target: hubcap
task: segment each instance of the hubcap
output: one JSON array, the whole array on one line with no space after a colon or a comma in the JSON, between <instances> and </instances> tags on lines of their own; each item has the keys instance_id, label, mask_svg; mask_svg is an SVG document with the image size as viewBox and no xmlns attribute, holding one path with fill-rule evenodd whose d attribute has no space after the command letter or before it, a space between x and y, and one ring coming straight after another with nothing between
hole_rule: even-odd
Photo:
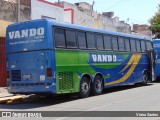
<instances>
[{"instance_id":1,"label":"hubcap","mask_svg":"<svg viewBox=\"0 0 160 120\"><path fill-rule=\"evenodd\" d=\"M82 93L86 94L88 92L89 88L88 83L87 82L83 82L81 87Z\"/></svg>"},{"instance_id":2,"label":"hubcap","mask_svg":"<svg viewBox=\"0 0 160 120\"><path fill-rule=\"evenodd\" d=\"M148 79L148 75L146 73L145 77L145 81L146 83Z\"/></svg>"},{"instance_id":3,"label":"hubcap","mask_svg":"<svg viewBox=\"0 0 160 120\"><path fill-rule=\"evenodd\" d=\"M97 81L96 79L95 87L96 91L100 92L102 89L102 84L100 79L98 79Z\"/></svg>"}]
</instances>

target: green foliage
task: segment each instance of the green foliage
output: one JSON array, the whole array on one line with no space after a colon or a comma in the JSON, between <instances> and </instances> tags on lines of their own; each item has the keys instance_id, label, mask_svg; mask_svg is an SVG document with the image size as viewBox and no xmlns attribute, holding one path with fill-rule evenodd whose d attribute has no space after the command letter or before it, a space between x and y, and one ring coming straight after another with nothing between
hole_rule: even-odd
<instances>
[{"instance_id":1,"label":"green foliage","mask_svg":"<svg viewBox=\"0 0 160 120\"><path fill-rule=\"evenodd\" d=\"M160 3L158 6L158 10L155 14L149 21L151 25L150 24L150 29L155 37L156 38L160 38Z\"/></svg>"}]
</instances>

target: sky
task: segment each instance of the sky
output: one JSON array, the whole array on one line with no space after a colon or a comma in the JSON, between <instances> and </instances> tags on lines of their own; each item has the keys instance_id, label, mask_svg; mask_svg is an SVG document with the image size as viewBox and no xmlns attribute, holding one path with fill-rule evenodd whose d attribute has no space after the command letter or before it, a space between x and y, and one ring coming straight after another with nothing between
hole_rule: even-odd
<instances>
[{"instance_id":1,"label":"sky","mask_svg":"<svg viewBox=\"0 0 160 120\"><path fill-rule=\"evenodd\" d=\"M114 16L118 16L120 20L124 20L126 22L130 24L148 24L149 26L149 22L148 21L157 11L158 4L160 4L160 0L94 0L95 2L94 6L94 10L98 12L99 13L112 11L114 12ZM86 2L92 4L93 0L62 0L71 3L82 2ZM48 0L48 1L52 2L56 2L59 0Z\"/></svg>"}]
</instances>

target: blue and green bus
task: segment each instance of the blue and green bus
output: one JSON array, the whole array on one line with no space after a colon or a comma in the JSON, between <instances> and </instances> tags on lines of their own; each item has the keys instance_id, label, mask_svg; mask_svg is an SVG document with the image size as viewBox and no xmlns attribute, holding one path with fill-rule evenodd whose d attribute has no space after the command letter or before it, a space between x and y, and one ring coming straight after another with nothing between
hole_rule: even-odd
<instances>
[{"instance_id":1,"label":"blue and green bus","mask_svg":"<svg viewBox=\"0 0 160 120\"><path fill-rule=\"evenodd\" d=\"M137 83L147 84L147 82L151 77L150 75L151 71L149 62L150 58L147 51L153 49L151 40L141 36L134 35L111 31L107 30L103 30L86 27L60 22L54 20L44 19L36 20L17 23L8 26L6 34L7 58L7 66L8 92L16 94L53 94L76 93L82 98L87 97L91 94L98 95L102 93L103 89L116 86L129 85L133 85Z\"/></svg>"}]
</instances>

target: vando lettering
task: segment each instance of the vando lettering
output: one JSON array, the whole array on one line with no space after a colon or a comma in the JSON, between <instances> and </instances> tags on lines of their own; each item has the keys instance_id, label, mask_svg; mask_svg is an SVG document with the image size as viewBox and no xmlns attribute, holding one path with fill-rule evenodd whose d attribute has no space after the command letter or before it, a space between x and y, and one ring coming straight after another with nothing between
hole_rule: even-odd
<instances>
[{"instance_id":1,"label":"vando lettering","mask_svg":"<svg viewBox=\"0 0 160 120\"><path fill-rule=\"evenodd\" d=\"M37 29L35 28L22 30L20 31L15 31L9 32L9 38L11 39L22 38L29 37L40 36L44 35L45 30L43 29L45 28L41 27Z\"/></svg>"},{"instance_id":2,"label":"vando lettering","mask_svg":"<svg viewBox=\"0 0 160 120\"><path fill-rule=\"evenodd\" d=\"M153 44L153 47L158 48L160 47L160 44Z\"/></svg>"},{"instance_id":3,"label":"vando lettering","mask_svg":"<svg viewBox=\"0 0 160 120\"><path fill-rule=\"evenodd\" d=\"M92 54L91 57L91 62L117 62L117 56L115 55L102 55Z\"/></svg>"}]
</instances>

